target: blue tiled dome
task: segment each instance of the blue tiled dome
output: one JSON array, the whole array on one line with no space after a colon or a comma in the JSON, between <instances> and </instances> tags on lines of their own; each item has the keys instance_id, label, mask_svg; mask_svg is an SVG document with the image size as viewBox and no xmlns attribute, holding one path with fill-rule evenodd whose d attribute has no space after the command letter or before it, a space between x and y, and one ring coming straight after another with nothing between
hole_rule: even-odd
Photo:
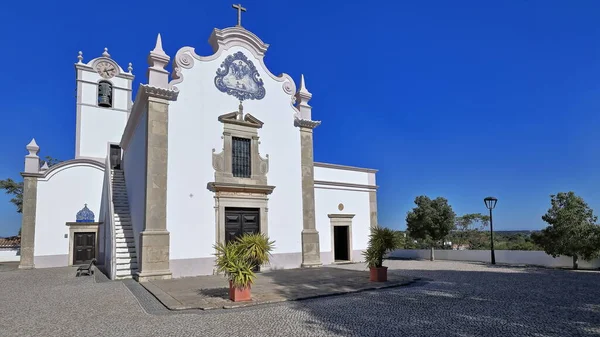
<instances>
[{"instance_id":1,"label":"blue tiled dome","mask_svg":"<svg viewBox=\"0 0 600 337\"><path fill-rule=\"evenodd\" d=\"M82 209L77 213L76 218L76 222L94 222L95 216L93 212L87 208L87 204L85 204L83 209Z\"/></svg>"}]
</instances>

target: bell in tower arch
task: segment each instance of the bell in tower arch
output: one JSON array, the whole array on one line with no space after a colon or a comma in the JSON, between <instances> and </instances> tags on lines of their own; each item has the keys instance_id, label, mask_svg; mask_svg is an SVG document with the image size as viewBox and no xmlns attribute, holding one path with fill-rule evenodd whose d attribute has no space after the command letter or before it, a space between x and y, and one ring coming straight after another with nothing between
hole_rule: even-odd
<instances>
[{"instance_id":1,"label":"bell in tower arch","mask_svg":"<svg viewBox=\"0 0 600 337\"><path fill-rule=\"evenodd\" d=\"M102 107L112 107L112 86L109 82L105 82L103 81L98 83L98 105Z\"/></svg>"}]
</instances>

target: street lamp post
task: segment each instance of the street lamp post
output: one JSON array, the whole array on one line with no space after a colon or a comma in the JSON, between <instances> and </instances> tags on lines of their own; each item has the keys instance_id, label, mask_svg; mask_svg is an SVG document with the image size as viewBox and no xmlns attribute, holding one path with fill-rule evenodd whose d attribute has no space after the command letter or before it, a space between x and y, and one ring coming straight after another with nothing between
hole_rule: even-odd
<instances>
[{"instance_id":1,"label":"street lamp post","mask_svg":"<svg viewBox=\"0 0 600 337\"><path fill-rule=\"evenodd\" d=\"M483 200L490 213L490 221L491 243L491 264L495 265L495 258L494 245L493 230L492 211L495 207L497 202L497 198L493 197L487 197Z\"/></svg>"}]
</instances>

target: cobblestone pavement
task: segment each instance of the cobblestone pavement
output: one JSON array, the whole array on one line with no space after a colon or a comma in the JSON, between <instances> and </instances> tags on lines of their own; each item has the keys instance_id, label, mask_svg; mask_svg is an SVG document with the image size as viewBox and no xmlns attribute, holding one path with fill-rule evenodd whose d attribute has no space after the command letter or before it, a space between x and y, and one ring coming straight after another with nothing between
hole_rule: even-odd
<instances>
[{"instance_id":1,"label":"cobblestone pavement","mask_svg":"<svg viewBox=\"0 0 600 337\"><path fill-rule=\"evenodd\" d=\"M325 298L229 310L171 312L162 307L135 281L121 282L96 282L93 277L74 278L74 268L63 268L8 271L0 273L0 336L69 336L82 335L121 336L406 336L414 337L449 336L600 336L600 273L528 268L500 267L454 262L404 261L385 261L390 268L401 269L406 275L425 279L412 286L365 292ZM362 265L349 265L340 268L361 269Z\"/></svg>"}]
</instances>

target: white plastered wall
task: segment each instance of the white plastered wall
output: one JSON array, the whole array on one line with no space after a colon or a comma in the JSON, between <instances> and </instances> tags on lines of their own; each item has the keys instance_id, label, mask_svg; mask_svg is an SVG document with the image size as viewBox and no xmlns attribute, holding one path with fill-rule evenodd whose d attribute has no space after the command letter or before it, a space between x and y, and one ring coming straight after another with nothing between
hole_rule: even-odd
<instances>
[{"instance_id":1,"label":"white plastered wall","mask_svg":"<svg viewBox=\"0 0 600 337\"><path fill-rule=\"evenodd\" d=\"M224 52L214 60L206 61L195 60L192 69L181 69L184 80L176 85L180 92L177 100L169 105L169 135L167 207L167 227L171 234L170 260L212 257L216 223L214 193L207 189L207 183L214 181L214 170L212 166L212 150L222 151L223 124L217 120L218 116L237 110L239 102L235 97L221 92L215 87L214 78L224 58L240 50L255 64L264 84L266 95L262 100L244 100L244 113L250 113L265 124L258 132L261 141L259 152L263 158L269 155L268 184L275 186L274 192L269 196L268 231L270 238L276 241L275 253L301 252L302 202L300 160L300 132L294 125L294 109L291 105L291 94L284 92L283 83L272 79L250 51L236 46Z\"/></svg>"},{"instance_id":2,"label":"white plastered wall","mask_svg":"<svg viewBox=\"0 0 600 337\"><path fill-rule=\"evenodd\" d=\"M75 221L77 212L87 203L88 207L98 218L101 202L104 173L103 169L93 165L84 163L75 163L57 169L49 173L47 177L38 179L34 255L34 263L36 267L68 266L69 244L70 237L68 237L69 229L66 223Z\"/></svg>"},{"instance_id":3,"label":"white plastered wall","mask_svg":"<svg viewBox=\"0 0 600 337\"><path fill-rule=\"evenodd\" d=\"M81 71L81 80L78 84L80 92L78 94L80 102L79 108L79 136L78 141L79 157L98 158L105 158L107 149L106 143L118 143L121 139L128 117L128 110L131 98L131 85L129 79L115 77L108 80L103 79L95 72L85 71ZM113 86L112 108L99 107L97 103L98 97L98 81L109 81Z\"/></svg>"},{"instance_id":4,"label":"white plastered wall","mask_svg":"<svg viewBox=\"0 0 600 337\"><path fill-rule=\"evenodd\" d=\"M146 164L146 128L147 114L144 112L140 118L128 146L124 151L123 165L132 225L137 252L137 256L141 256L139 241L139 233L144 230L145 212Z\"/></svg>"},{"instance_id":5,"label":"white plastered wall","mask_svg":"<svg viewBox=\"0 0 600 337\"><path fill-rule=\"evenodd\" d=\"M370 207L369 190L365 188L360 188L353 185L374 186L373 173L343 169L330 168L314 166L315 190L315 209L316 225L320 238L320 246L322 263L327 264L333 262L332 232L329 214L354 214L352 221L352 249L354 253L351 257L354 262L363 260L359 251L366 249L370 230ZM320 185L321 181L335 184ZM342 211L338 208L340 204L344 205Z\"/></svg>"},{"instance_id":6,"label":"white plastered wall","mask_svg":"<svg viewBox=\"0 0 600 337\"><path fill-rule=\"evenodd\" d=\"M352 219L352 250L357 251L366 249L370 230L370 217L369 196L367 191L360 191L344 189L333 189L330 187L323 188L315 187L315 205L316 227L319 232L322 263L327 264L332 262L333 251L332 242L332 232L330 220L327 214L352 214L356 215ZM338 204L343 204L343 211L338 210ZM356 255L351 258L356 261Z\"/></svg>"},{"instance_id":7,"label":"white plastered wall","mask_svg":"<svg viewBox=\"0 0 600 337\"><path fill-rule=\"evenodd\" d=\"M369 173L361 171L356 171L348 170L314 166L314 181L322 181L342 183L351 184L368 185L372 183L369 179Z\"/></svg>"}]
</instances>

